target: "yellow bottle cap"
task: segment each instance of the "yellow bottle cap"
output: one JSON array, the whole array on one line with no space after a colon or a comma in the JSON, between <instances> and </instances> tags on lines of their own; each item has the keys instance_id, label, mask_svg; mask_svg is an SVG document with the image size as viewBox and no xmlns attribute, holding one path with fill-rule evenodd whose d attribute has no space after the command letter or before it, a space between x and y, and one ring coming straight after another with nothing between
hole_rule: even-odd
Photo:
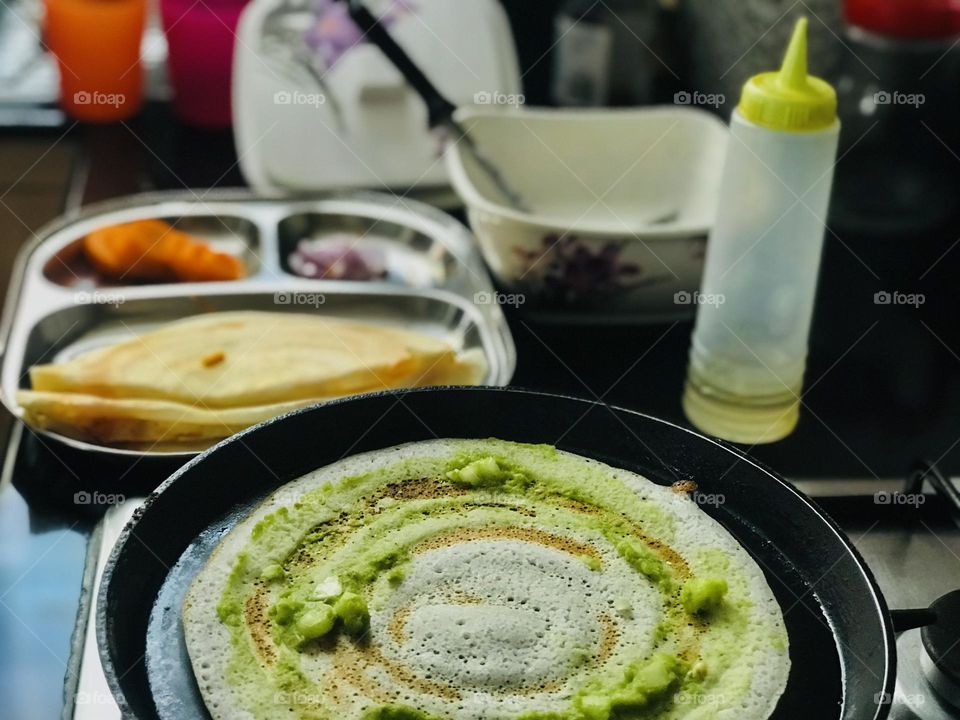
<instances>
[{"instance_id":1,"label":"yellow bottle cap","mask_svg":"<svg viewBox=\"0 0 960 720\"><path fill-rule=\"evenodd\" d=\"M807 18L800 18L796 24L780 71L757 74L744 83L738 109L746 119L758 125L776 130L792 132L812 131L829 127L836 119L836 94L834 88L824 80L807 74Z\"/></svg>"}]
</instances>

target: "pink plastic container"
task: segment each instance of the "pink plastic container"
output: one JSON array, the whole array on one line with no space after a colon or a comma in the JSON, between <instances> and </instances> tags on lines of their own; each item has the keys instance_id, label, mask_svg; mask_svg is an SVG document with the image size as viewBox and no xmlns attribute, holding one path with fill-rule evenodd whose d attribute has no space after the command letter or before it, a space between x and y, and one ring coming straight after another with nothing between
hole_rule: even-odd
<instances>
[{"instance_id":1,"label":"pink plastic container","mask_svg":"<svg viewBox=\"0 0 960 720\"><path fill-rule=\"evenodd\" d=\"M231 124L231 94L232 68L237 22L247 0L206 0L198 4L193 0L161 0L160 6L163 24L168 44L168 66L173 92L173 107L176 114L187 123L209 127L223 127Z\"/></svg>"}]
</instances>

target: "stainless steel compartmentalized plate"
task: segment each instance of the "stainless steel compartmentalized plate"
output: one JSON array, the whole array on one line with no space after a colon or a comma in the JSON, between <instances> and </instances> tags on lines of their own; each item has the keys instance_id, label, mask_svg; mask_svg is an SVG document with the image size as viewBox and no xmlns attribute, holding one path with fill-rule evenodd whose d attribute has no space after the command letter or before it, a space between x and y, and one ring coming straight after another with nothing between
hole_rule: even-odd
<instances>
[{"instance_id":1,"label":"stainless steel compartmentalized plate","mask_svg":"<svg viewBox=\"0 0 960 720\"><path fill-rule=\"evenodd\" d=\"M67 359L87 350L107 345L183 317L207 312L245 309L326 314L418 330L446 340L457 350L481 350L489 368L483 384L507 385L516 365L515 347L499 305L488 301L494 288L468 231L460 223L430 206L385 195L362 193L292 201L260 199L241 192L212 193L199 200L183 193L156 193L91 207L81 215L45 228L18 258L0 332L3 339L0 396L10 411L19 416L16 391L28 387L30 366ZM161 218L246 261L249 274L245 279L224 282L139 284L95 283L77 260L83 236L99 227L146 218ZM348 234L381 247L389 270L383 279L356 281L299 278L290 271L286 258L300 239L310 239L326 233ZM70 448L101 454L172 458L191 456L196 450L182 446L141 448L102 446L47 432L40 434Z\"/></svg>"}]
</instances>

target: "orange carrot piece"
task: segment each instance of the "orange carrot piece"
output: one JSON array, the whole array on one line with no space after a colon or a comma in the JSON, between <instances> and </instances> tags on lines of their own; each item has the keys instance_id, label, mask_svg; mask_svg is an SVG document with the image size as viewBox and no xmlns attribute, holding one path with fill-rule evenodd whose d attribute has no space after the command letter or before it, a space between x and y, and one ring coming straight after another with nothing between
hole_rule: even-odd
<instances>
[{"instance_id":1,"label":"orange carrot piece","mask_svg":"<svg viewBox=\"0 0 960 720\"><path fill-rule=\"evenodd\" d=\"M159 220L145 220L102 228L88 234L84 239L84 249L87 256L97 269L110 278L136 280L172 280L176 278L168 267L149 254L152 245L171 227Z\"/></svg>"},{"instance_id":2,"label":"orange carrot piece","mask_svg":"<svg viewBox=\"0 0 960 720\"><path fill-rule=\"evenodd\" d=\"M152 253L184 281L198 281L231 280L243 277L245 270L243 262L234 256L216 251L205 244L197 241L187 234L174 230L166 235Z\"/></svg>"},{"instance_id":3,"label":"orange carrot piece","mask_svg":"<svg viewBox=\"0 0 960 720\"><path fill-rule=\"evenodd\" d=\"M84 250L95 267L107 276L117 279L156 281L202 281L239 279L245 275L245 265L239 258L210 248L206 243L159 220L150 219L110 226L92 232L84 238Z\"/></svg>"}]
</instances>

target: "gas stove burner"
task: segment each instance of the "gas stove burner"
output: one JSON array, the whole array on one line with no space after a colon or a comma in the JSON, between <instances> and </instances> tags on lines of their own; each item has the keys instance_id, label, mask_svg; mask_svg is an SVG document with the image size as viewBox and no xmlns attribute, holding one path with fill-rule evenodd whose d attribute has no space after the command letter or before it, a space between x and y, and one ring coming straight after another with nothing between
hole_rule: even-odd
<instances>
[{"instance_id":1,"label":"gas stove burner","mask_svg":"<svg viewBox=\"0 0 960 720\"><path fill-rule=\"evenodd\" d=\"M901 633L897 643L898 657L898 671L895 695L892 699L891 720L954 720L960 716L960 591L955 591L943 596L933 603L930 610L936 617L935 621L921 628Z\"/></svg>"},{"instance_id":2,"label":"gas stove burner","mask_svg":"<svg viewBox=\"0 0 960 720\"><path fill-rule=\"evenodd\" d=\"M921 629L922 644L924 651L921 656L921 667L926 678L938 695L955 708L960 709L960 591L955 591L938 599L930 608L938 615L936 622Z\"/></svg>"}]
</instances>

